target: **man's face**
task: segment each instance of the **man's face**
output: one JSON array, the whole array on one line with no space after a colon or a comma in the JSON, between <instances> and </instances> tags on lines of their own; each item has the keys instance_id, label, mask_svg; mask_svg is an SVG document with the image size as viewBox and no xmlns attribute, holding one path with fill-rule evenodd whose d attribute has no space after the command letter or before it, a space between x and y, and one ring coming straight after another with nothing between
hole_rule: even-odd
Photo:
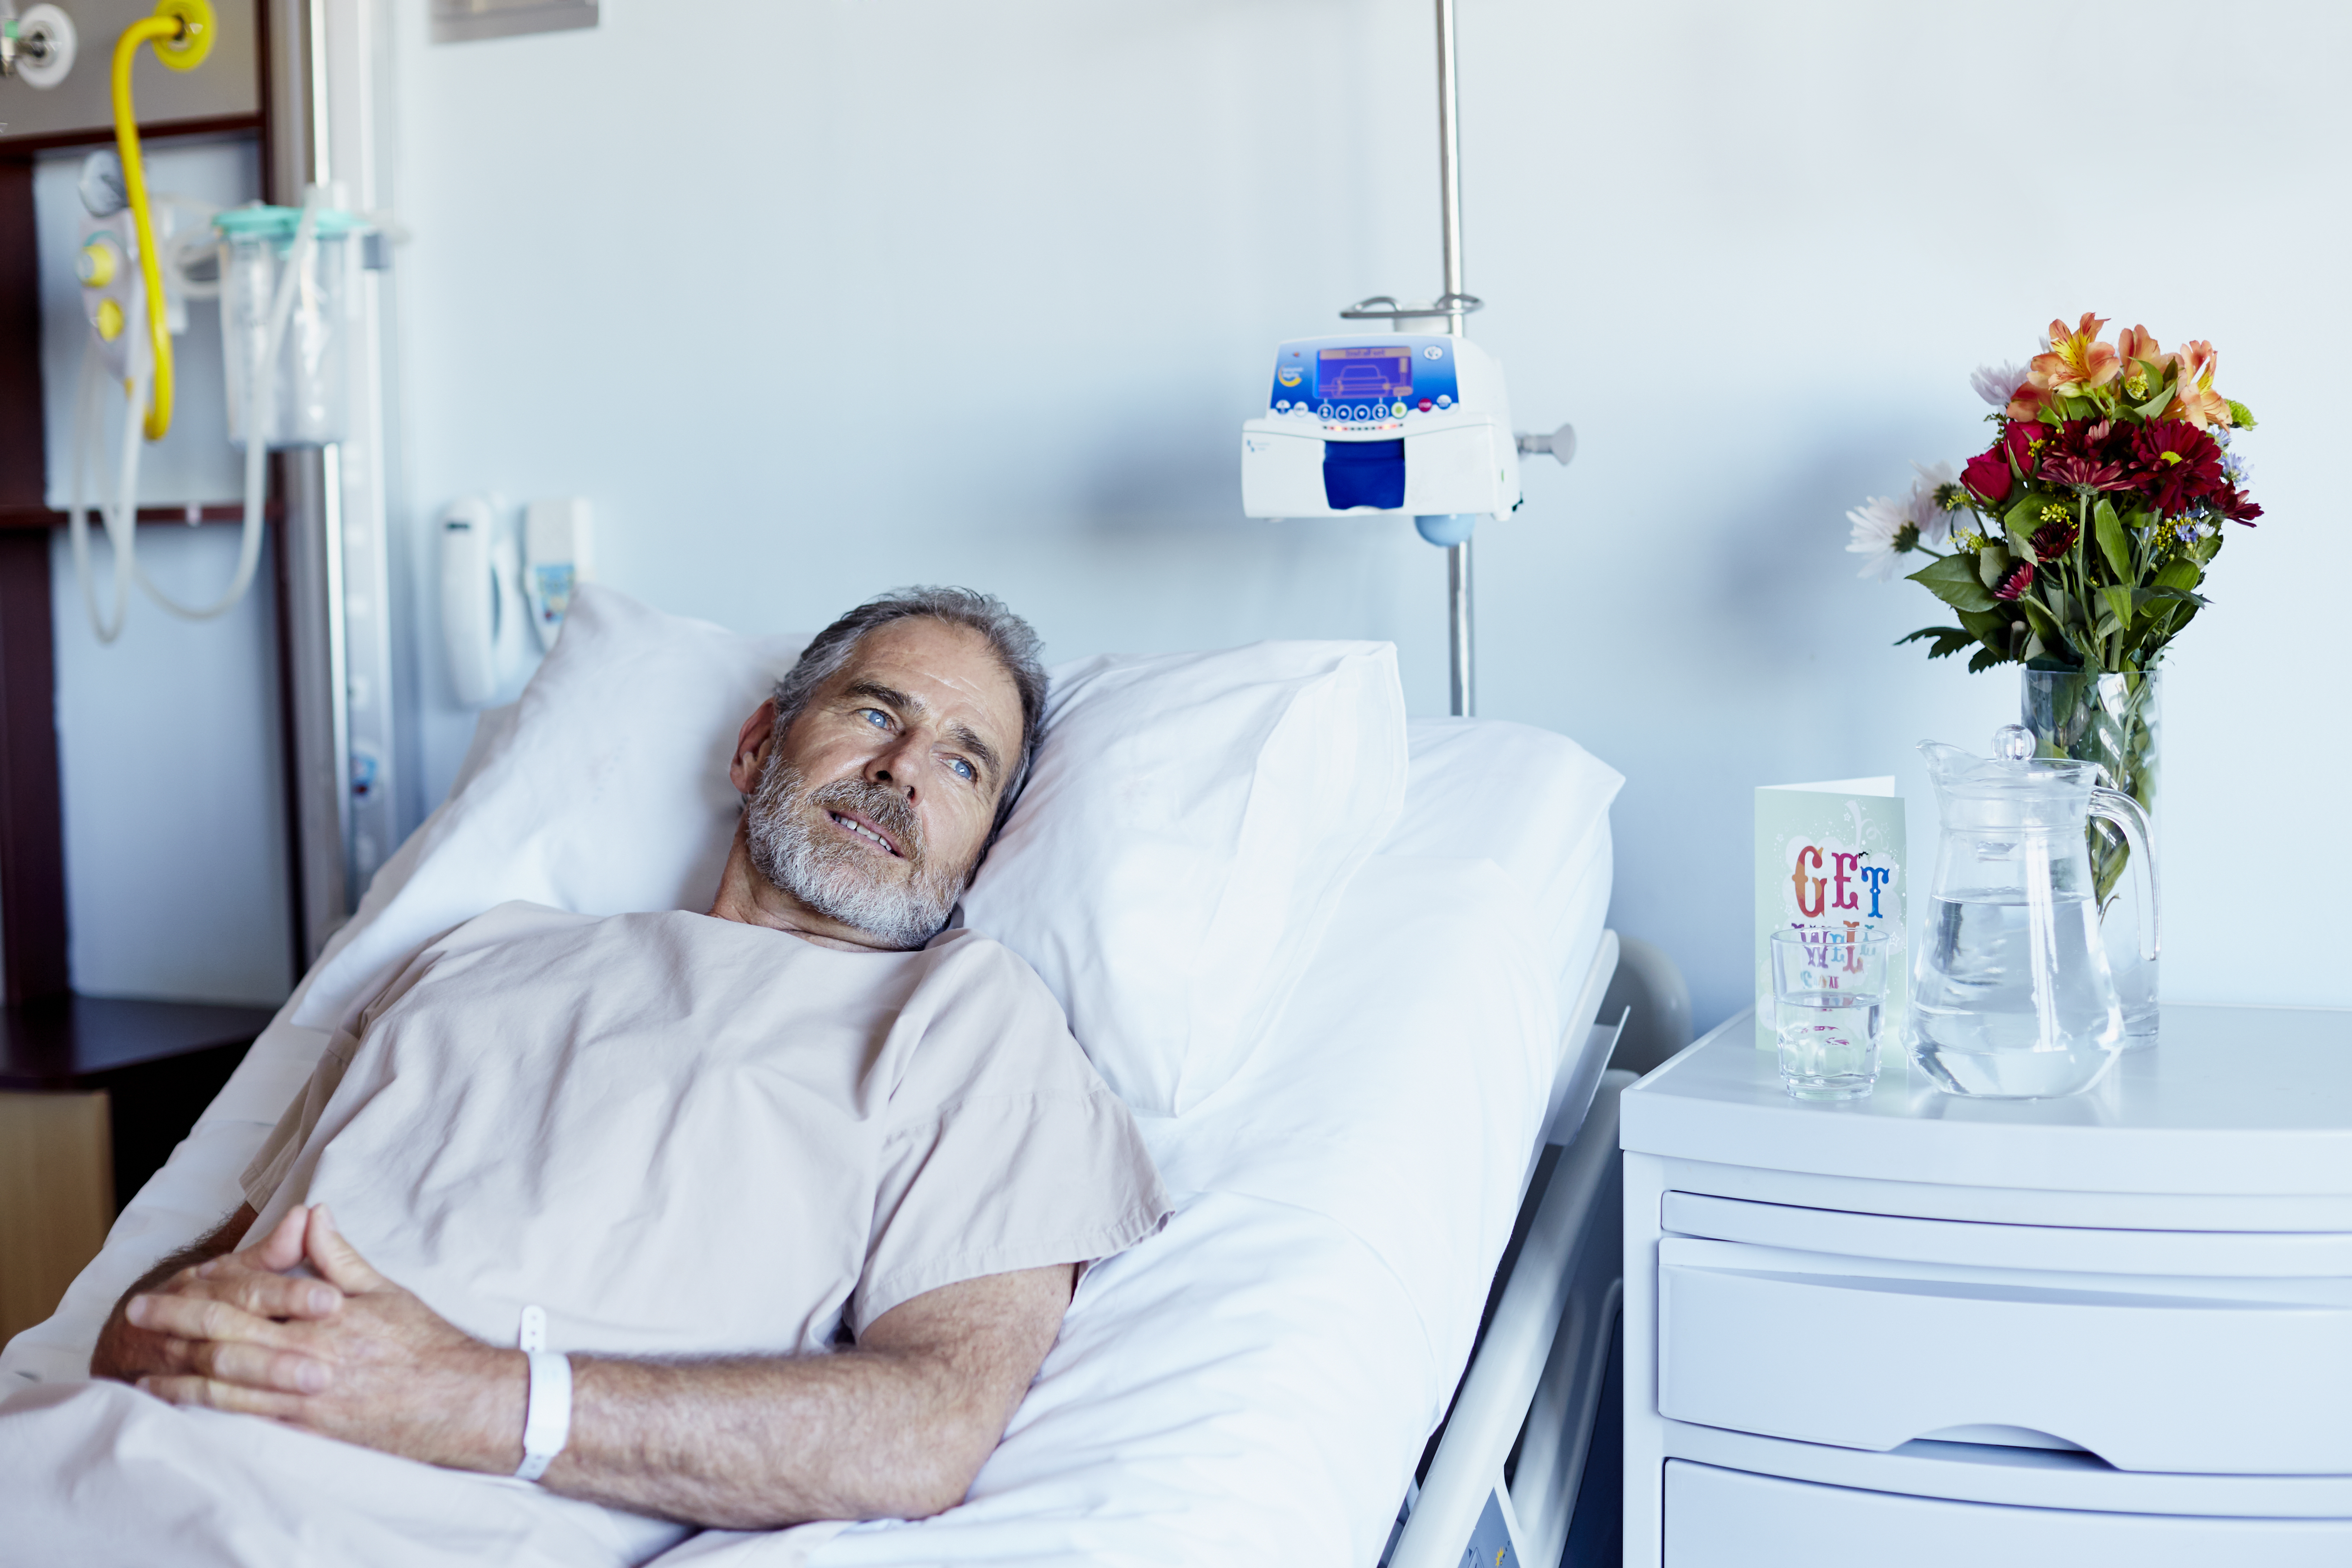
<instances>
[{"instance_id":1,"label":"man's face","mask_svg":"<svg viewBox=\"0 0 2352 1568\"><path fill-rule=\"evenodd\" d=\"M761 746L756 787L747 810L747 840L753 865L767 879L819 914L901 949L919 946L942 925L967 882L993 821L995 807L1020 754L1021 710L1018 689L984 637L975 632L925 616L888 623L861 637L845 666L782 733L772 732Z\"/></svg>"}]
</instances>

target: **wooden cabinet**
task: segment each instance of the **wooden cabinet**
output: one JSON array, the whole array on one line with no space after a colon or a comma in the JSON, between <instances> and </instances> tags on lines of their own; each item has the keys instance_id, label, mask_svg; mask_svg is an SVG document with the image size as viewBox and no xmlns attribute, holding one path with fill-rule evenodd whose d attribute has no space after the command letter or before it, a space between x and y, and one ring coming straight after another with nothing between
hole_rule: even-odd
<instances>
[{"instance_id":1,"label":"wooden cabinet","mask_svg":"<svg viewBox=\"0 0 2352 1568\"><path fill-rule=\"evenodd\" d=\"M163 1163L225 1082L271 1014L263 1008L68 996L0 1010L0 1342L48 1317L68 1285L101 1247L117 1211Z\"/></svg>"},{"instance_id":2,"label":"wooden cabinet","mask_svg":"<svg viewBox=\"0 0 2352 1568\"><path fill-rule=\"evenodd\" d=\"M114 1215L108 1094L100 1091L0 1094L0 1342L47 1318L71 1280L101 1247Z\"/></svg>"}]
</instances>

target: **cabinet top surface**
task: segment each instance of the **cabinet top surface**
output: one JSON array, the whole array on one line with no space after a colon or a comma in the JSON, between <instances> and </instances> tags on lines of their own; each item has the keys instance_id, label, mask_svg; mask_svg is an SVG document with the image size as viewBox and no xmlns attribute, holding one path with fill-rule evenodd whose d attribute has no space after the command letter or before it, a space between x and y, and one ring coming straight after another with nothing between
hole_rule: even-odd
<instances>
[{"instance_id":1,"label":"cabinet top surface","mask_svg":"<svg viewBox=\"0 0 2352 1568\"><path fill-rule=\"evenodd\" d=\"M1797 1101L1782 1090L1774 1051L1757 1047L1747 1015L1733 1019L1648 1076L1623 1097L1621 1136L1627 1150L1720 1163L1867 1178L2073 1190L2269 1194L2352 1192L2352 1010L2166 1005L2157 1046L2123 1055L2099 1085L2080 1096L2038 1100L1979 1100L1947 1094L1895 1050L1870 1097L1845 1102Z\"/></svg>"}]
</instances>

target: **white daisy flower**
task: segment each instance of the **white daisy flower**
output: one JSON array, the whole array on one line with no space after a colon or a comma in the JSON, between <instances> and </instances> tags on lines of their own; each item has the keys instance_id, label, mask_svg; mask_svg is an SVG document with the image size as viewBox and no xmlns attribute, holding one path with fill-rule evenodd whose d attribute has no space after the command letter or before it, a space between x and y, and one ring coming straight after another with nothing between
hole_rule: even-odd
<instances>
[{"instance_id":1,"label":"white daisy flower","mask_svg":"<svg viewBox=\"0 0 2352 1568\"><path fill-rule=\"evenodd\" d=\"M1895 574L1898 555L1908 550L1918 533L1906 502L1891 498L1869 498L1864 506L1846 514L1853 527L1847 552L1866 557L1858 576L1886 582Z\"/></svg>"},{"instance_id":2,"label":"white daisy flower","mask_svg":"<svg viewBox=\"0 0 2352 1568\"><path fill-rule=\"evenodd\" d=\"M1907 500L1907 517L1917 528L1917 542L1932 548L1944 548L1949 536L1952 515L1938 502L1938 492L1957 482L1957 472L1948 461L1927 466L1913 462L1916 478Z\"/></svg>"},{"instance_id":3,"label":"white daisy flower","mask_svg":"<svg viewBox=\"0 0 2352 1568\"><path fill-rule=\"evenodd\" d=\"M1979 367L1970 375L1971 387L1986 404L1996 408L2006 408L2018 386L2026 380L2025 367L2005 363ZM2043 345L2045 352L2049 346L2045 341Z\"/></svg>"}]
</instances>

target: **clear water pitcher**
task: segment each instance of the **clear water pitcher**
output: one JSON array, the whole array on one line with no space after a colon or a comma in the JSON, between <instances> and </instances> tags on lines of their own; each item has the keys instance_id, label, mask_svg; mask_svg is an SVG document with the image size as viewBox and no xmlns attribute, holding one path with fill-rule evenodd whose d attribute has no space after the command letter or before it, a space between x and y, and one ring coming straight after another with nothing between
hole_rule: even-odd
<instances>
[{"instance_id":1,"label":"clear water pitcher","mask_svg":"<svg viewBox=\"0 0 2352 1568\"><path fill-rule=\"evenodd\" d=\"M2102 940L2084 832L2093 815L2116 825L2129 844L2131 870L2139 879L2140 949L2152 959L2158 942L2154 871L2147 848L2147 818L2132 797L2105 787L2097 763L2034 756L2032 732L2012 725L1997 732L1991 759L1937 742L1920 743L1938 797L1942 829L1924 936L1916 946L1912 1002L1914 1058L1945 1090L1999 1099L2075 1094L2095 1085L2125 1045L2125 1019Z\"/></svg>"}]
</instances>

